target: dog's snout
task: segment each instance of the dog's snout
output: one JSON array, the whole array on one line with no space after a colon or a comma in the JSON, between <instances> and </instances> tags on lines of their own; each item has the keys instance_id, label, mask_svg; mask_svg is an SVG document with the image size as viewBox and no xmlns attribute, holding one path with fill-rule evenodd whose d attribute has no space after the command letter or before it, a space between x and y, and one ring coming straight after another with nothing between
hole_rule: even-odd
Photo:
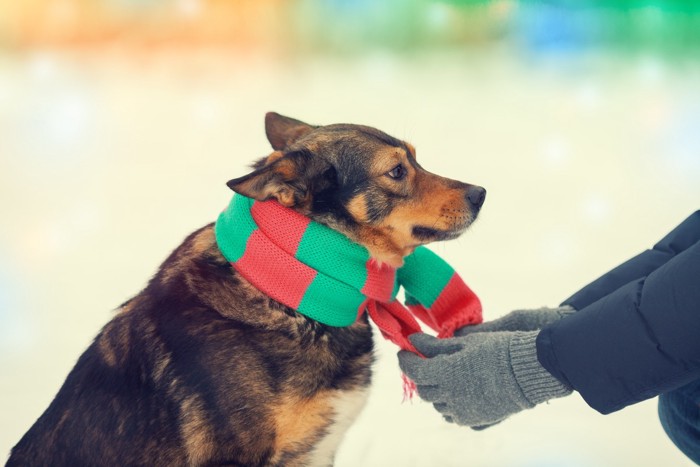
<instances>
[{"instance_id":1,"label":"dog's snout","mask_svg":"<svg viewBox=\"0 0 700 467\"><path fill-rule=\"evenodd\" d=\"M485 201L486 191L483 187L477 186L471 186L467 191L466 198L473 210L479 210Z\"/></svg>"}]
</instances>

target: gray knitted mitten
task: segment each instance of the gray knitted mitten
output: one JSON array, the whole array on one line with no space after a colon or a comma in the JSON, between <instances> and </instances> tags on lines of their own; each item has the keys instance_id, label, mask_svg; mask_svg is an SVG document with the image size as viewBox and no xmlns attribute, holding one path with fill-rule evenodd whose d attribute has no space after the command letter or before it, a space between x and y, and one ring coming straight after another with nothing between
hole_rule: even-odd
<instances>
[{"instance_id":1,"label":"gray knitted mitten","mask_svg":"<svg viewBox=\"0 0 700 467\"><path fill-rule=\"evenodd\" d=\"M411 343L427 358L405 351L398 352L401 370L416 383L419 397L432 403L447 421L476 428L483 428L499 422L513 414L553 398L565 396L571 393L572 389L558 380L540 365L537 359L535 341L539 331L517 332L480 332L449 339L439 339L420 333L410 336Z\"/></svg>"},{"instance_id":2,"label":"gray knitted mitten","mask_svg":"<svg viewBox=\"0 0 700 467\"><path fill-rule=\"evenodd\" d=\"M477 325L469 326L465 326L457 330L454 334L456 336L462 336L476 332L509 331L531 331L538 330L545 326L560 320L564 317L576 312L575 308L568 306L553 308L543 308L528 310L515 310L506 315L491 321Z\"/></svg>"}]
</instances>

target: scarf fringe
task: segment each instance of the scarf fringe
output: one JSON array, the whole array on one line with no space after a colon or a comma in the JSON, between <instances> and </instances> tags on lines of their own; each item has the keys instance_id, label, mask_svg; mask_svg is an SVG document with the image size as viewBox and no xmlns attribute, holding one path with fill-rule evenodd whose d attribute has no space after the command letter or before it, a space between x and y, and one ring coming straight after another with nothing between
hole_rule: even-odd
<instances>
[{"instance_id":1,"label":"scarf fringe","mask_svg":"<svg viewBox=\"0 0 700 467\"><path fill-rule=\"evenodd\" d=\"M408 401L412 402L413 398L417 391L417 387L414 381L409 378L404 374L402 372L401 376L402 380L403 396L402 403Z\"/></svg>"}]
</instances>

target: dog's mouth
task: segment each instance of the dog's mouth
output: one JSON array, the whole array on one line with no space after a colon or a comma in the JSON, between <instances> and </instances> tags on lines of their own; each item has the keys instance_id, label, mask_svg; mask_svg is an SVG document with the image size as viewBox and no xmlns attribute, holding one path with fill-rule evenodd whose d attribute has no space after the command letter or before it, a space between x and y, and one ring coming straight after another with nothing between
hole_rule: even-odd
<instances>
[{"instance_id":1,"label":"dog's mouth","mask_svg":"<svg viewBox=\"0 0 700 467\"><path fill-rule=\"evenodd\" d=\"M471 213L458 210L443 211L441 216L442 224L441 229L436 226L414 225L411 231L412 236L421 243L427 243L435 241L453 240L463 234L476 218L476 213Z\"/></svg>"},{"instance_id":2,"label":"dog's mouth","mask_svg":"<svg viewBox=\"0 0 700 467\"><path fill-rule=\"evenodd\" d=\"M442 230L424 226L414 226L412 229L412 236L420 242L425 243L436 241L452 240L460 236L466 230L470 223L466 223L466 224L455 229L446 230Z\"/></svg>"}]
</instances>

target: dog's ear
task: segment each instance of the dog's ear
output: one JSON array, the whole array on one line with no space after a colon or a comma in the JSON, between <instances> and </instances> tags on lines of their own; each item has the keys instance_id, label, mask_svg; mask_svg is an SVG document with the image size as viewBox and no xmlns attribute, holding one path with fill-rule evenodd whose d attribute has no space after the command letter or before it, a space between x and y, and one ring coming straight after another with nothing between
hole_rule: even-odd
<instances>
[{"instance_id":1,"label":"dog's ear","mask_svg":"<svg viewBox=\"0 0 700 467\"><path fill-rule=\"evenodd\" d=\"M306 177L307 173L306 169L312 156L308 153L299 151L287 154L281 157L277 157L270 162L249 174L239 178L233 179L227 182L228 187L240 194L261 201L273 198L286 207L298 206L307 202L309 198L309 189Z\"/></svg>"},{"instance_id":2,"label":"dog's ear","mask_svg":"<svg viewBox=\"0 0 700 467\"><path fill-rule=\"evenodd\" d=\"M273 148L278 151L283 150L291 145L291 144L317 127L305 123L288 117L283 116L274 112L268 112L265 116L265 128L267 137Z\"/></svg>"}]
</instances>

